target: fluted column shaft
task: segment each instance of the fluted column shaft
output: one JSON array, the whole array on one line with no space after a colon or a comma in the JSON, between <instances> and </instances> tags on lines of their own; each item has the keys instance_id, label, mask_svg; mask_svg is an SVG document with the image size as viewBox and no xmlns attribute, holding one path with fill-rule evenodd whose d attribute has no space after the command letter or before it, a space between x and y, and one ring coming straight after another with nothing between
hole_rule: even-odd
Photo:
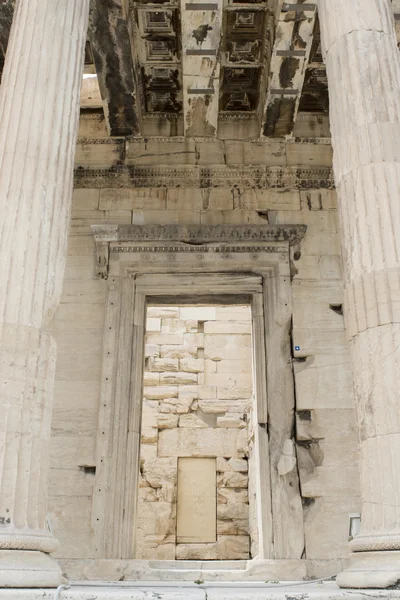
<instances>
[{"instance_id":1,"label":"fluted column shaft","mask_svg":"<svg viewBox=\"0 0 400 600\"><path fill-rule=\"evenodd\" d=\"M63 280L73 180L73 166L79 115L79 101L89 6L89 0L17 0L0 92L0 437L0 549L52 552L58 545L46 526L47 476L55 359L55 345L46 328L59 302ZM0 585L8 581L0 563Z\"/></svg>"},{"instance_id":2,"label":"fluted column shaft","mask_svg":"<svg viewBox=\"0 0 400 600\"><path fill-rule=\"evenodd\" d=\"M352 552L400 550L400 150L400 58L396 42L390 0L319 0L319 8L323 46L327 68L330 97L330 117L334 158L334 171L339 200L345 285L345 313L352 354L355 401L361 450L362 525L360 534L349 544Z\"/></svg>"}]
</instances>

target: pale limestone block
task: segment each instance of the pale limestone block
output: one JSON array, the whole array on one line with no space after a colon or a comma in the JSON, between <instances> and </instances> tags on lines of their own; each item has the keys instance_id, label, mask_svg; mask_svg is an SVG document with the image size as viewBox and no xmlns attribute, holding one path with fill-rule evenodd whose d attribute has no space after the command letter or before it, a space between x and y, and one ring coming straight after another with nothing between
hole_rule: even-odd
<instances>
[{"instance_id":1,"label":"pale limestone block","mask_svg":"<svg viewBox=\"0 0 400 600\"><path fill-rule=\"evenodd\" d=\"M74 423L81 422L79 429L75 430L82 432L82 428L88 428L88 431L93 432L90 425L98 410L99 389L100 389L99 383L80 381L56 381L55 385L52 426L60 432L63 431L72 433L74 430ZM89 424L87 425L80 420L88 419Z\"/></svg>"},{"instance_id":2,"label":"pale limestone block","mask_svg":"<svg viewBox=\"0 0 400 600\"><path fill-rule=\"evenodd\" d=\"M180 307L180 318L184 320L189 320L189 319L201 321L206 321L215 320L216 316L216 308L208 306L196 306L192 307Z\"/></svg>"},{"instance_id":3,"label":"pale limestone block","mask_svg":"<svg viewBox=\"0 0 400 600\"><path fill-rule=\"evenodd\" d=\"M68 430L66 435L52 435L50 440L49 453L49 463L51 468L75 469L80 465L95 465L95 439L93 434L89 436L82 433L73 435Z\"/></svg>"},{"instance_id":4,"label":"pale limestone block","mask_svg":"<svg viewBox=\"0 0 400 600\"><path fill-rule=\"evenodd\" d=\"M203 359L204 363L204 375L206 380L208 376L209 375L213 373L216 373L217 369L217 362L209 359Z\"/></svg>"},{"instance_id":5,"label":"pale limestone block","mask_svg":"<svg viewBox=\"0 0 400 600\"><path fill-rule=\"evenodd\" d=\"M325 408L318 408L310 410L299 410L296 415L296 440L306 441L319 440L325 438L341 440L349 437L357 443L355 415L352 407L347 409Z\"/></svg>"},{"instance_id":6,"label":"pale limestone block","mask_svg":"<svg viewBox=\"0 0 400 600\"><path fill-rule=\"evenodd\" d=\"M249 500L248 495L248 489L240 489L224 488L218 487L218 504L230 505L241 504L247 505L247 513L245 517L242 518L248 518L248 504ZM232 460L240 460L238 459L229 459ZM231 518L230 516L226 518Z\"/></svg>"},{"instance_id":7,"label":"pale limestone block","mask_svg":"<svg viewBox=\"0 0 400 600\"><path fill-rule=\"evenodd\" d=\"M75 168L84 167L93 167L97 168L114 166L119 165L123 157L124 145L121 141L117 139L111 143L105 144L99 144L87 142L77 144L75 152Z\"/></svg>"},{"instance_id":8,"label":"pale limestone block","mask_svg":"<svg viewBox=\"0 0 400 600\"><path fill-rule=\"evenodd\" d=\"M157 427L158 400L143 400L142 409L142 427L146 429L150 427Z\"/></svg>"},{"instance_id":9,"label":"pale limestone block","mask_svg":"<svg viewBox=\"0 0 400 600\"><path fill-rule=\"evenodd\" d=\"M198 388L198 398L202 400L206 400L215 399L217 396L217 386L212 386L204 385Z\"/></svg>"},{"instance_id":10,"label":"pale limestone block","mask_svg":"<svg viewBox=\"0 0 400 600\"><path fill-rule=\"evenodd\" d=\"M248 488L248 476L242 473L231 471L229 471L224 473L219 487L240 488Z\"/></svg>"},{"instance_id":11,"label":"pale limestone block","mask_svg":"<svg viewBox=\"0 0 400 600\"><path fill-rule=\"evenodd\" d=\"M198 332L199 325L197 320L187 320L186 323L186 332L189 333L194 333Z\"/></svg>"},{"instance_id":12,"label":"pale limestone block","mask_svg":"<svg viewBox=\"0 0 400 600\"><path fill-rule=\"evenodd\" d=\"M146 386L155 386L159 385L160 381L160 374L157 372L153 372L145 371L143 378L143 385Z\"/></svg>"},{"instance_id":13,"label":"pale limestone block","mask_svg":"<svg viewBox=\"0 0 400 600\"><path fill-rule=\"evenodd\" d=\"M241 322L235 321L210 321L204 323L204 334L247 334L251 335L251 321L245 321Z\"/></svg>"},{"instance_id":14,"label":"pale limestone block","mask_svg":"<svg viewBox=\"0 0 400 600\"><path fill-rule=\"evenodd\" d=\"M161 358L169 358L178 359L185 358L196 357L197 353L197 346L193 345L169 345L167 341L167 344L162 345L160 351Z\"/></svg>"},{"instance_id":15,"label":"pale limestone block","mask_svg":"<svg viewBox=\"0 0 400 600\"><path fill-rule=\"evenodd\" d=\"M105 211L73 210L71 216L70 235L89 235L92 231L91 226L95 224L130 224L132 217L131 211Z\"/></svg>"},{"instance_id":16,"label":"pale limestone block","mask_svg":"<svg viewBox=\"0 0 400 600\"><path fill-rule=\"evenodd\" d=\"M190 164L194 165L196 160L195 140L187 138L171 138L165 143L161 138L151 138L145 141L137 139L127 143L127 164L138 165L156 165Z\"/></svg>"},{"instance_id":17,"label":"pale limestone block","mask_svg":"<svg viewBox=\"0 0 400 600\"><path fill-rule=\"evenodd\" d=\"M168 414L172 414L177 413L177 407L173 404L169 404L164 402L160 402L159 408L159 412L161 413ZM173 400L175 399L170 399Z\"/></svg>"},{"instance_id":18,"label":"pale limestone block","mask_svg":"<svg viewBox=\"0 0 400 600\"><path fill-rule=\"evenodd\" d=\"M249 535L249 523L248 519L234 519L226 521L222 520L217 520L217 536L226 536L228 535L233 536L238 536Z\"/></svg>"},{"instance_id":19,"label":"pale limestone block","mask_svg":"<svg viewBox=\"0 0 400 600\"><path fill-rule=\"evenodd\" d=\"M228 460L228 464L230 468L234 471L241 472L247 472L248 470L248 461L243 459L232 458Z\"/></svg>"},{"instance_id":20,"label":"pale limestone block","mask_svg":"<svg viewBox=\"0 0 400 600\"><path fill-rule=\"evenodd\" d=\"M79 257L94 257L95 245L93 234L89 234L85 236L69 236L68 243L68 251L67 266L71 259L70 257ZM92 277L82 277L82 281L90 281L94 275L92 273ZM64 284L66 279L75 279L71 277L70 278L66 277L64 279ZM79 272L78 270L76 277L79 278Z\"/></svg>"},{"instance_id":21,"label":"pale limestone block","mask_svg":"<svg viewBox=\"0 0 400 600\"><path fill-rule=\"evenodd\" d=\"M273 225L282 224L291 224L295 222L307 225L307 232L306 237L319 233L337 233L338 227L338 219L336 211L328 211L324 210L314 211L268 211L268 217L269 223Z\"/></svg>"},{"instance_id":22,"label":"pale limestone block","mask_svg":"<svg viewBox=\"0 0 400 600\"><path fill-rule=\"evenodd\" d=\"M152 502L148 503L142 503L137 520L137 528L141 535L155 535L166 536L175 532L175 524L176 506L173 504L162 502Z\"/></svg>"},{"instance_id":23,"label":"pale limestone block","mask_svg":"<svg viewBox=\"0 0 400 600\"><path fill-rule=\"evenodd\" d=\"M281 455L278 462L277 469L280 476L286 475L295 469L297 464L294 445L292 439L287 439L284 443L282 448Z\"/></svg>"},{"instance_id":24,"label":"pale limestone block","mask_svg":"<svg viewBox=\"0 0 400 600\"><path fill-rule=\"evenodd\" d=\"M88 304L71 305L67 303L60 304L55 314L52 326L52 332L55 334L61 330L62 325L66 325L72 331L92 329L102 330L104 321L104 307L100 305L88 303Z\"/></svg>"},{"instance_id":25,"label":"pale limestone block","mask_svg":"<svg viewBox=\"0 0 400 600\"><path fill-rule=\"evenodd\" d=\"M303 166L311 165L332 167L332 146L323 144L305 143L298 144L296 143L287 143L286 148L287 166Z\"/></svg>"},{"instance_id":26,"label":"pale limestone block","mask_svg":"<svg viewBox=\"0 0 400 600\"><path fill-rule=\"evenodd\" d=\"M71 496L82 497L87 497L92 495L94 482L93 474L87 474L78 468L74 469L51 468L49 472L48 489L49 496L56 496L67 497Z\"/></svg>"},{"instance_id":27,"label":"pale limestone block","mask_svg":"<svg viewBox=\"0 0 400 600\"><path fill-rule=\"evenodd\" d=\"M293 308L293 318L294 326L309 329L327 329L340 331L344 331L344 317L335 308L339 304L333 304L333 309L328 303L315 301L311 303L296 302L295 300Z\"/></svg>"},{"instance_id":28,"label":"pale limestone block","mask_svg":"<svg viewBox=\"0 0 400 600\"><path fill-rule=\"evenodd\" d=\"M160 488L167 483L176 484L177 478L177 460L173 457L157 457L154 461L148 460L143 463L142 474L143 479L149 483L152 488ZM160 437L164 432L161 432Z\"/></svg>"},{"instance_id":29,"label":"pale limestone block","mask_svg":"<svg viewBox=\"0 0 400 600\"><path fill-rule=\"evenodd\" d=\"M300 211L300 191L289 191L263 190L244 189L237 203L238 203L241 208L252 210L277 210ZM297 223L297 219L292 221Z\"/></svg>"},{"instance_id":30,"label":"pale limestone block","mask_svg":"<svg viewBox=\"0 0 400 600\"><path fill-rule=\"evenodd\" d=\"M233 225L256 224L264 225L266 220L255 211L235 209L236 210L209 210L200 212L200 223L203 225L211 225L228 224Z\"/></svg>"},{"instance_id":31,"label":"pale limestone block","mask_svg":"<svg viewBox=\"0 0 400 600\"><path fill-rule=\"evenodd\" d=\"M100 193L100 189L76 189L73 191L72 204L72 208L80 210L99 210Z\"/></svg>"},{"instance_id":32,"label":"pale limestone block","mask_svg":"<svg viewBox=\"0 0 400 600\"><path fill-rule=\"evenodd\" d=\"M95 382L99 381L101 372L101 355L97 354L90 354L90 352L82 353L71 353L63 352L58 354L56 373L57 380L62 381L91 381Z\"/></svg>"},{"instance_id":33,"label":"pale limestone block","mask_svg":"<svg viewBox=\"0 0 400 600\"><path fill-rule=\"evenodd\" d=\"M61 303L74 303L101 304L105 304L106 292L106 286L104 285L104 281L98 280L64 280L63 289L61 299Z\"/></svg>"},{"instance_id":34,"label":"pale limestone block","mask_svg":"<svg viewBox=\"0 0 400 600\"><path fill-rule=\"evenodd\" d=\"M176 544L176 560L217 560L218 556L217 543L184 544Z\"/></svg>"},{"instance_id":35,"label":"pale limestone block","mask_svg":"<svg viewBox=\"0 0 400 600\"><path fill-rule=\"evenodd\" d=\"M138 491L138 501L139 503L144 502L156 502L157 500L156 490L155 488L147 487L140 487Z\"/></svg>"},{"instance_id":36,"label":"pale limestone block","mask_svg":"<svg viewBox=\"0 0 400 600\"><path fill-rule=\"evenodd\" d=\"M149 306L147 309L147 316L153 318L158 318L165 319L163 318L171 319L175 319L179 318L179 308L170 306L166 307L158 306Z\"/></svg>"},{"instance_id":37,"label":"pale limestone block","mask_svg":"<svg viewBox=\"0 0 400 600\"><path fill-rule=\"evenodd\" d=\"M342 356L345 363L349 353L349 347L345 331L338 331L326 329L304 329L300 327L295 327L293 331L293 353L295 357L305 357L322 354L329 354L332 356Z\"/></svg>"},{"instance_id":38,"label":"pale limestone block","mask_svg":"<svg viewBox=\"0 0 400 600\"><path fill-rule=\"evenodd\" d=\"M182 414L179 419L179 427L198 428L206 428L208 427L207 423L197 416L198 415L192 414Z\"/></svg>"},{"instance_id":39,"label":"pale limestone block","mask_svg":"<svg viewBox=\"0 0 400 600\"><path fill-rule=\"evenodd\" d=\"M238 430L237 445L237 449L240 456L248 456L249 447L248 438L248 431L245 429L240 429L242 430Z\"/></svg>"},{"instance_id":40,"label":"pale limestone block","mask_svg":"<svg viewBox=\"0 0 400 600\"><path fill-rule=\"evenodd\" d=\"M226 560L233 559L237 560L242 559L248 559L249 555L250 543L249 536L237 535L233 536L227 535L218 535L218 554L219 560Z\"/></svg>"},{"instance_id":41,"label":"pale limestone block","mask_svg":"<svg viewBox=\"0 0 400 600\"><path fill-rule=\"evenodd\" d=\"M178 423L178 416L177 416L173 414L160 414L157 418L157 425L158 429L162 430L163 429L172 429L176 427L177 427Z\"/></svg>"},{"instance_id":42,"label":"pale limestone block","mask_svg":"<svg viewBox=\"0 0 400 600\"><path fill-rule=\"evenodd\" d=\"M71 356L75 354L79 351L79 354L86 354L100 357L102 341L102 332L97 329L90 329L70 332L67 326L55 323L52 329L56 340L59 353L62 353ZM86 358L90 360L90 356Z\"/></svg>"},{"instance_id":43,"label":"pale limestone block","mask_svg":"<svg viewBox=\"0 0 400 600\"><path fill-rule=\"evenodd\" d=\"M302 209L315 210L337 210L338 206L337 199L337 194L336 190L310 190L306 191L300 191L301 205Z\"/></svg>"},{"instance_id":44,"label":"pale limestone block","mask_svg":"<svg viewBox=\"0 0 400 600\"><path fill-rule=\"evenodd\" d=\"M179 362L177 358L155 358L149 361L149 367L151 371L161 373L165 371L178 371L179 367Z\"/></svg>"},{"instance_id":45,"label":"pale limestone block","mask_svg":"<svg viewBox=\"0 0 400 600\"><path fill-rule=\"evenodd\" d=\"M230 502L222 504L218 504L217 509L217 516L218 520L241 519L248 519L249 510L249 506L247 502L242 502L238 499L234 502Z\"/></svg>"},{"instance_id":46,"label":"pale limestone block","mask_svg":"<svg viewBox=\"0 0 400 600\"><path fill-rule=\"evenodd\" d=\"M186 326L186 322L181 319L180 319L163 318L162 321L161 326L161 330L163 333L170 332L179 332L177 333L185 332L187 331Z\"/></svg>"},{"instance_id":47,"label":"pale limestone block","mask_svg":"<svg viewBox=\"0 0 400 600\"><path fill-rule=\"evenodd\" d=\"M352 394L353 390L352 373L350 359L348 353L338 354L333 357L328 351L326 355L309 356L305 362L294 363L294 368L296 387L297 410L339 408L353 408L353 401Z\"/></svg>"},{"instance_id":48,"label":"pale limestone block","mask_svg":"<svg viewBox=\"0 0 400 600\"><path fill-rule=\"evenodd\" d=\"M190 385L197 384L198 380L196 372L160 372L160 385L184 385L186 384Z\"/></svg>"},{"instance_id":49,"label":"pale limestone block","mask_svg":"<svg viewBox=\"0 0 400 600\"><path fill-rule=\"evenodd\" d=\"M252 142L240 141L233 139L229 139L225 141L226 157L226 161L228 165L253 165L276 166L280 166L285 163L285 143L280 140L254 141ZM232 138L235 136L229 136Z\"/></svg>"},{"instance_id":50,"label":"pale limestone block","mask_svg":"<svg viewBox=\"0 0 400 600\"><path fill-rule=\"evenodd\" d=\"M185 345L193 346L199 348L205 347L204 346L204 334L202 333L185 333L184 335L184 339Z\"/></svg>"},{"instance_id":51,"label":"pale limestone block","mask_svg":"<svg viewBox=\"0 0 400 600\"><path fill-rule=\"evenodd\" d=\"M76 558L90 558L90 527L91 509L92 501L90 496L85 497L79 496L49 496L48 503L48 520L54 533L60 541L60 548L53 556L58 556Z\"/></svg>"},{"instance_id":52,"label":"pale limestone block","mask_svg":"<svg viewBox=\"0 0 400 600\"><path fill-rule=\"evenodd\" d=\"M167 191L167 210L173 210L190 209L199 211L204 209L204 190L197 188L169 188ZM182 316L183 320L187 317Z\"/></svg>"},{"instance_id":53,"label":"pale limestone block","mask_svg":"<svg viewBox=\"0 0 400 600\"><path fill-rule=\"evenodd\" d=\"M157 443L158 439L158 429L155 427L142 427L141 434L141 440L142 444L150 444Z\"/></svg>"},{"instance_id":54,"label":"pale limestone block","mask_svg":"<svg viewBox=\"0 0 400 600\"><path fill-rule=\"evenodd\" d=\"M233 360L229 359L223 360L216 362L216 370L218 374L247 374L248 379L248 383L252 383L252 347L247 348L243 349L241 358L237 360Z\"/></svg>"},{"instance_id":55,"label":"pale limestone block","mask_svg":"<svg viewBox=\"0 0 400 600\"><path fill-rule=\"evenodd\" d=\"M229 387L219 386L218 389L218 395L221 400L241 400L250 397L252 393L252 383L250 382L246 385L236 386L232 387L228 386Z\"/></svg>"},{"instance_id":56,"label":"pale limestone block","mask_svg":"<svg viewBox=\"0 0 400 600\"><path fill-rule=\"evenodd\" d=\"M116 189L113 188L109 189L101 189L99 206L100 210L164 210L166 207L166 190L159 188L152 188Z\"/></svg>"},{"instance_id":57,"label":"pale limestone block","mask_svg":"<svg viewBox=\"0 0 400 600\"><path fill-rule=\"evenodd\" d=\"M165 483L161 488L157 488L157 497L158 501L162 502L177 503L177 487L175 483Z\"/></svg>"},{"instance_id":58,"label":"pale limestone block","mask_svg":"<svg viewBox=\"0 0 400 600\"><path fill-rule=\"evenodd\" d=\"M232 470L231 466L229 464L228 460L222 457L217 457L216 468L218 473L223 473L223 472ZM239 460L241 459L236 459Z\"/></svg>"},{"instance_id":59,"label":"pale limestone block","mask_svg":"<svg viewBox=\"0 0 400 600\"><path fill-rule=\"evenodd\" d=\"M212 373L208 375L206 379L207 385L213 385L219 388L225 388L232 387L233 389L238 388L248 389L248 393L242 394L242 397L251 395L252 381L251 373L229 373L219 372L217 366L217 373ZM224 396L219 396L222 398Z\"/></svg>"},{"instance_id":60,"label":"pale limestone block","mask_svg":"<svg viewBox=\"0 0 400 600\"><path fill-rule=\"evenodd\" d=\"M232 306L216 306L216 321L251 321L251 306L244 306L234 305Z\"/></svg>"},{"instance_id":61,"label":"pale limestone block","mask_svg":"<svg viewBox=\"0 0 400 600\"><path fill-rule=\"evenodd\" d=\"M195 543L216 542L216 463L215 458L179 458L178 463L178 491L176 539L177 543Z\"/></svg>"},{"instance_id":62,"label":"pale limestone block","mask_svg":"<svg viewBox=\"0 0 400 600\"><path fill-rule=\"evenodd\" d=\"M302 471L300 475L301 479L302 496L311 498L320 497L328 497L332 498L339 497L343 498L356 496L359 492L359 470L357 462L355 464L346 466L347 469L341 470L341 477L337 477L337 464L334 467L316 466L312 472Z\"/></svg>"},{"instance_id":63,"label":"pale limestone block","mask_svg":"<svg viewBox=\"0 0 400 600\"><path fill-rule=\"evenodd\" d=\"M198 429L180 428L161 431L159 435L159 457L213 457L217 456L236 457L243 456L243 453L237 447L238 430L232 430Z\"/></svg>"},{"instance_id":64,"label":"pale limestone block","mask_svg":"<svg viewBox=\"0 0 400 600\"><path fill-rule=\"evenodd\" d=\"M181 396L177 399L178 398L164 399L163 403L166 407L170 407L172 409L167 412L174 412L179 414L183 414L188 413L196 399L191 395L189 396Z\"/></svg>"},{"instance_id":65,"label":"pale limestone block","mask_svg":"<svg viewBox=\"0 0 400 600\"><path fill-rule=\"evenodd\" d=\"M307 255L321 255L322 252L326 255L340 255L341 251L340 244L340 239L338 233L313 233L305 236L301 246L303 253Z\"/></svg>"},{"instance_id":66,"label":"pale limestone block","mask_svg":"<svg viewBox=\"0 0 400 600\"><path fill-rule=\"evenodd\" d=\"M170 345L168 346L175 345L181 345L183 342L183 335L176 333L161 333L146 332L146 342L149 344L156 344L161 346ZM163 350L161 347L161 356L163 359Z\"/></svg>"},{"instance_id":67,"label":"pale limestone block","mask_svg":"<svg viewBox=\"0 0 400 600\"><path fill-rule=\"evenodd\" d=\"M251 347L251 338L247 335L222 335L206 334L204 337L204 345L205 357L213 360L220 359L218 360L229 359L238 359L243 348Z\"/></svg>"},{"instance_id":68,"label":"pale limestone block","mask_svg":"<svg viewBox=\"0 0 400 600\"><path fill-rule=\"evenodd\" d=\"M160 353L160 347L156 344L147 344L146 342L145 347L145 357L159 357Z\"/></svg>"},{"instance_id":69,"label":"pale limestone block","mask_svg":"<svg viewBox=\"0 0 400 600\"><path fill-rule=\"evenodd\" d=\"M184 358L179 361L180 369L182 371L194 373L199 373L204 372L204 363L205 363L204 359L199 359L189 358L191 359Z\"/></svg>"},{"instance_id":70,"label":"pale limestone block","mask_svg":"<svg viewBox=\"0 0 400 600\"><path fill-rule=\"evenodd\" d=\"M305 536L307 557L310 559L330 559L346 557L348 553L349 529L349 513L359 513L361 508L360 498L355 497L337 498L327 498L315 498L315 501L309 504L305 510Z\"/></svg>"},{"instance_id":71,"label":"pale limestone block","mask_svg":"<svg viewBox=\"0 0 400 600\"><path fill-rule=\"evenodd\" d=\"M149 332L161 332L161 319L159 318L154 318L148 317L146 320L146 333Z\"/></svg>"},{"instance_id":72,"label":"pale limestone block","mask_svg":"<svg viewBox=\"0 0 400 600\"><path fill-rule=\"evenodd\" d=\"M132 211L132 224L137 225L151 225L149 224L158 225L178 224L182 225L184 224L191 225L200 224L201 220L201 212L192 210L184 210L166 210L162 211L158 210L136 210Z\"/></svg>"},{"instance_id":73,"label":"pale limestone block","mask_svg":"<svg viewBox=\"0 0 400 600\"><path fill-rule=\"evenodd\" d=\"M167 398L171 398L178 397L178 386L168 385L169 386L165 386L153 387L144 387L143 393L144 397L148 400L162 400Z\"/></svg>"},{"instance_id":74,"label":"pale limestone block","mask_svg":"<svg viewBox=\"0 0 400 600\"><path fill-rule=\"evenodd\" d=\"M216 189L212 188L208 190L203 190L208 192L207 197L207 208L210 210L233 210L234 206L234 193L231 189L221 188Z\"/></svg>"},{"instance_id":75,"label":"pale limestone block","mask_svg":"<svg viewBox=\"0 0 400 600\"><path fill-rule=\"evenodd\" d=\"M342 280L326 281L311 281L306 280L302 281L297 281L293 282L292 286L293 300L294 304L299 303L312 303L316 302L337 305L342 304L344 299L343 284Z\"/></svg>"},{"instance_id":76,"label":"pale limestone block","mask_svg":"<svg viewBox=\"0 0 400 600\"><path fill-rule=\"evenodd\" d=\"M230 415L228 415L221 417L217 417L217 427L226 428L243 428L247 426L247 424L244 420L234 416Z\"/></svg>"},{"instance_id":77,"label":"pale limestone block","mask_svg":"<svg viewBox=\"0 0 400 600\"><path fill-rule=\"evenodd\" d=\"M149 461L149 460L153 461L156 460L157 456L157 444L145 444L141 446L140 451L140 460Z\"/></svg>"},{"instance_id":78,"label":"pale limestone block","mask_svg":"<svg viewBox=\"0 0 400 600\"><path fill-rule=\"evenodd\" d=\"M199 400L198 406L204 413L221 414L225 414L229 408L229 405L225 402L214 398L210 399L205 399Z\"/></svg>"}]
</instances>

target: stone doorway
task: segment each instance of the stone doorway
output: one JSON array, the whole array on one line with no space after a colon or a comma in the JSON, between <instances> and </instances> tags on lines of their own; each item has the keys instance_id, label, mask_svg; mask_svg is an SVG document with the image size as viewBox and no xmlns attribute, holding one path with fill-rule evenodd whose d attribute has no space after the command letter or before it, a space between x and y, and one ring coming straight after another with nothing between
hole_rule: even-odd
<instances>
[{"instance_id":1,"label":"stone doorway","mask_svg":"<svg viewBox=\"0 0 400 600\"><path fill-rule=\"evenodd\" d=\"M151 306L147 308L143 399L137 520L136 558L152 560L245 560L258 555L256 439L252 367L251 306L231 304L211 306L197 305Z\"/></svg>"},{"instance_id":2,"label":"stone doorway","mask_svg":"<svg viewBox=\"0 0 400 600\"><path fill-rule=\"evenodd\" d=\"M304 530L301 498L293 439L294 396L290 333L292 311L289 254L291 245L298 243L306 230L301 227L214 226L205 228L194 226L107 226L94 228L97 251L97 273L109 280L109 292L105 318L102 384L96 456L96 479L92 508L93 552L95 565L111 559L116 568L128 562L135 578L140 578L143 560L136 559L140 457L141 413L143 401L143 384L146 311L148 306L194 305L212 306L251 305L254 359L255 435L258 461L257 498L258 551L251 549L252 560L244 561L246 574L261 569L264 579L291 578L305 572L305 564L301 559L304 547ZM168 577L170 565L183 561L156 560L151 562L164 564L159 574L152 572L151 577Z\"/></svg>"}]
</instances>

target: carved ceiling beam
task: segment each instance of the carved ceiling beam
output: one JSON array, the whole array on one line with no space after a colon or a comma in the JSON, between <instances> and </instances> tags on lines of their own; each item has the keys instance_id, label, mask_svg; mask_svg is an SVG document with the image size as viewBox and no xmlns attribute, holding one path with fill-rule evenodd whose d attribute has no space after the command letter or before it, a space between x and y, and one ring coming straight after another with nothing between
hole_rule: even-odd
<instances>
[{"instance_id":1,"label":"carved ceiling beam","mask_svg":"<svg viewBox=\"0 0 400 600\"><path fill-rule=\"evenodd\" d=\"M269 85L266 98L265 111L265 118L260 135L268 137L284 137L292 134L293 129L300 102L306 69L309 59L316 16L316 0L292 2L280 0L278 11L275 40L271 62Z\"/></svg>"},{"instance_id":2,"label":"carved ceiling beam","mask_svg":"<svg viewBox=\"0 0 400 600\"><path fill-rule=\"evenodd\" d=\"M198 0L181 0L182 36L183 90L184 116L184 129L186 137L214 137L217 133L218 120L219 86L220 69L219 50L221 40L222 10L222 2L203 3Z\"/></svg>"},{"instance_id":3,"label":"carved ceiling beam","mask_svg":"<svg viewBox=\"0 0 400 600\"><path fill-rule=\"evenodd\" d=\"M134 77L134 68L124 4L124 0L91 0L88 37L91 43L108 130L111 136L139 136L139 125L136 110L136 99Z\"/></svg>"}]
</instances>

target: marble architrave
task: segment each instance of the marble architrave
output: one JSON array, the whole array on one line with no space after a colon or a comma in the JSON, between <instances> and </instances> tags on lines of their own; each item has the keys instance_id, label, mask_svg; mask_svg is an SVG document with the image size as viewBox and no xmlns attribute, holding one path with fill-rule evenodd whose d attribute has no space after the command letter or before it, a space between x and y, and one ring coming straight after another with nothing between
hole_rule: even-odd
<instances>
[{"instance_id":1,"label":"marble architrave","mask_svg":"<svg viewBox=\"0 0 400 600\"><path fill-rule=\"evenodd\" d=\"M59 301L63 280L73 179L74 154L78 128L80 94L89 5L89 0L17 0L0 93L0 403L2 407L0 426L0 587L52 587L61 583L61 569L48 555L59 546L46 524L47 479L53 386L56 351L55 342L46 330Z\"/></svg>"},{"instance_id":2,"label":"marble architrave","mask_svg":"<svg viewBox=\"0 0 400 600\"><path fill-rule=\"evenodd\" d=\"M362 524L360 534L349 544L352 553L349 567L338 576L338 584L343 587L385 587L397 583L400 578L400 414L399 405L400 371L400 184L400 58L396 40L390 0L320 0L319 5L322 39L329 83L331 128L334 153L334 171L339 201L345 285L345 313L352 355L355 400L361 455Z\"/></svg>"}]
</instances>

